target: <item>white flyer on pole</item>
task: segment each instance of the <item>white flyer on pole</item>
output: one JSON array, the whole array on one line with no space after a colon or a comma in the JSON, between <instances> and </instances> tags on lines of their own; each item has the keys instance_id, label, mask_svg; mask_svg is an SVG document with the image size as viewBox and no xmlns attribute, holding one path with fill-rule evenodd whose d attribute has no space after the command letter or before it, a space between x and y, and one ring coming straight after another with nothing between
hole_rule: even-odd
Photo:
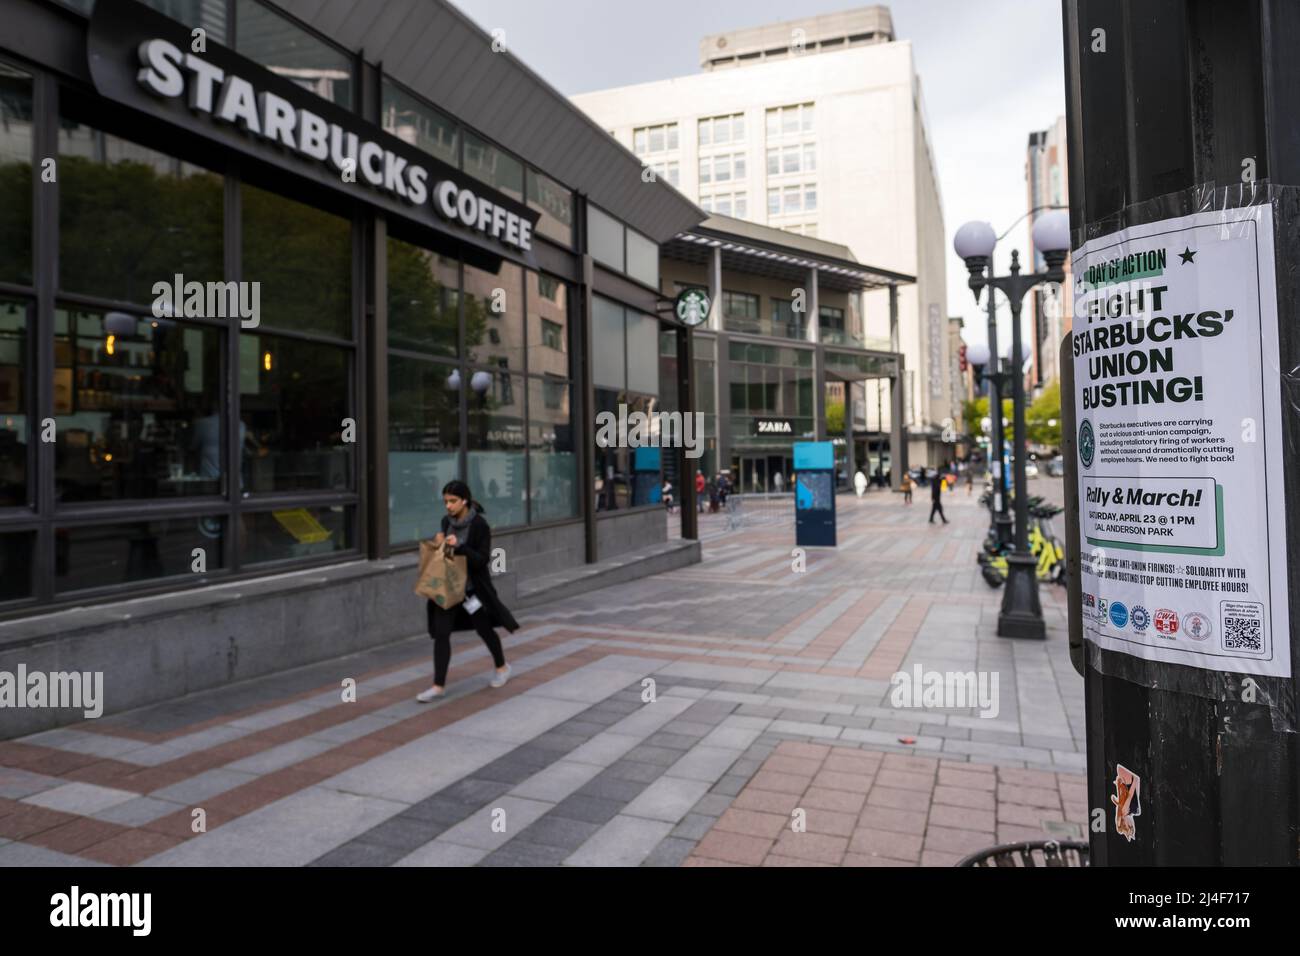
<instances>
[{"instance_id":1,"label":"white flyer on pole","mask_svg":"<svg viewBox=\"0 0 1300 956\"><path fill-rule=\"evenodd\" d=\"M1133 227L1084 244L1072 257L1075 302L1072 335L1077 442L1084 630L1086 638L1113 652L1218 671L1289 677L1291 653L1287 602L1280 374L1271 205L1196 214Z\"/></svg>"}]
</instances>

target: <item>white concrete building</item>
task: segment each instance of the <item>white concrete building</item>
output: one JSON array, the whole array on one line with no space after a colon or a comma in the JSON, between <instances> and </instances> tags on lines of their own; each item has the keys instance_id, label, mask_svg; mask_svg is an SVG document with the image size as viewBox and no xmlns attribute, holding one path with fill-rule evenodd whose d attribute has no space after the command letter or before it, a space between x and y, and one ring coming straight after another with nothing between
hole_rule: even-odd
<instances>
[{"instance_id":1,"label":"white concrete building","mask_svg":"<svg viewBox=\"0 0 1300 956\"><path fill-rule=\"evenodd\" d=\"M887 294L868 294L865 301L867 345L888 348L892 334L908 369L905 410L911 465L936 464L952 456L954 446L941 443L945 421L961 418L950 391L945 232L937 177L911 43L894 39L888 9L878 6L707 37L701 43L703 73L578 95L572 100L671 184L707 210L845 244L860 262L917 276L917 285L899 289L899 326L891 331Z\"/></svg>"}]
</instances>

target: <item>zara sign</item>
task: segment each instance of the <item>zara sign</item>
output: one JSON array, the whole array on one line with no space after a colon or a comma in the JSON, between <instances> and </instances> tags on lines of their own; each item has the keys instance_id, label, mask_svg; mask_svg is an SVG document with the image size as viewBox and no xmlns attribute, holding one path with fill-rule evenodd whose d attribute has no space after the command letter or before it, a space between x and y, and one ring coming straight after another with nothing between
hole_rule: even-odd
<instances>
[{"instance_id":1,"label":"zara sign","mask_svg":"<svg viewBox=\"0 0 1300 956\"><path fill-rule=\"evenodd\" d=\"M767 418L754 418L754 435L775 435L788 436L793 435L793 423L790 419Z\"/></svg>"},{"instance_id":2,"label":"zara sign","mask_svg":"<svg viewBox=\"0 0 1300 956\"><path fill-rule=\"evenodd\" d=\"M506 247L522 258L530 258L533 231L540 214L327 100L207 39L196 53L190 32L182 25L130 0L100 0L93 11L89 44L91 73L99 93L138 109L162 115L166 120L296 173L345 191L365 190L369 201L428 225L428 211L474 236L485 249Z\"/></svg>"}]
</instances>

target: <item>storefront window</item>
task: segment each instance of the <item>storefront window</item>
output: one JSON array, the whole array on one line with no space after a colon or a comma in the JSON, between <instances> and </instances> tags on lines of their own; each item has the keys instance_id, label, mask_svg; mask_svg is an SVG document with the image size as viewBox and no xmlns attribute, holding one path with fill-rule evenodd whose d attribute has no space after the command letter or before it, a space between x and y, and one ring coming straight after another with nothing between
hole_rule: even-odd
<instances>
[{"instance_id":1,"label":"storefront window","mask_svg":"<svg viewBox=\"0 0 1300 956\"><path fill-rule=\"evenodd\" d=\"M468 362L521 372L524 368L525 333L523 271L520 267L503 260L496 274L465 264L463 279L465 338Z\"/></svg>"},{"instance_id":2,"label":"storefront window","mask_svg":"<svg viewBox=\"0 0 1300 956\"><path fill-rule=\"evenodd\" d=\"M529 344L528 367L531 374L546 374L566 378L570 375L568 350L569 334L568 305L568 285L562 281L544 274L531 271L526 273L527 321Z\"/></svg>"},{"instance_id":3,"label":"storefront window","mask_svg":"<svg viewBox=\"0 0 1300 956\"><path fill-rule=\"evenodd\" d=\"M349 506L327 506L323 507L291 507L273 511L245 514L240 563L248 565L328 555L353 549L353 520L355 509Z\"/></svg>"},{"instance_id":4,"label":"storefront window","mask_svg":"<svg viewBox=\"0 0 1300 956\"><path fill-rule=\"evenodd\" d=\"M571 406L571 385L567 381L547 377L529 379L529 440L531 519L533 523L577 517L577 474Z\"/></svg>"},{"instance_id":5,"label":"storefront window","mask_svg":"<svg viewBox=\"0 0 1300 956\"><path fill-rule=\"evenodd\" d=\"M441 488L459 476L460 427L459 422L460 374L456 366L389 355L389 540L395 545L432 537L439 530L442 513Z\"/></svg>"},{"instance_id":6,"label":"storefront window","mask_svg":"<svg viewBox=\"0 0 1300 956\"><path fill-rule=\"evenodd\" d=\"M254 0L236 0L236 51L259 64L323 98L347 109L353 108L353 61L351 57Z\"/></svg>"},{"instance_id":7,"label":"storefront window","mask_svg":"<svg viewBox=\"0 0 1300 956\"><path fill-rule=\"evenodd\" d=\"M353 486L352 458L360 430L351 407L350 349L288 338L244 333L240 338L240 364L239 368L241 427L241 491L246 494L317 490L350 490ZM350 423L352 442L344 437Z\"/></svg>"},{"instance_id":8,"label":"storefront window","mask_svg":"<svg viewBox=\"0 0 1300 956\"><path fill-rule=\"evenodd\" d=\"M260 284L261 324L266 327L301 332L318 332L342 338L352 338L352 250L350 222L342 218L246 184L242 185L243 280Z\"/></svg>"},{"instance_id":9,"label":"storefront window","mask_svg":"<svg viewBox=\"0 0 1300 956\"><path fill-rule=\"evenodd\" d=\"M28 286L33 282L32 273L32 81L29 75L0 61L0 208L4 213L0 218L0 279Z\"/></svg>"},{"instance_id":10,"label":"storefront window","mask_svg":"<svg viewBox=\"0 0 1300 956\"><path fill-rule=\"evenodd\" d=\"M629 310L627 314L627 385L630 390L657 395L659 388L659 375L657 357L660 323L655 317L638 314Z\"/></svg>"},{"instance_id":11,"label":"storefront window","mask_svg":"<svg viewBox=\"0 0 1300 956\"><path fill-rule=\"evenodd\" d=\"M408 143L453 166L459 166L459 152L458 129L454 121L394 85L385 79L382 84L382 127L388 132Z\"/></svg>"},{"instance_id":12,"label":"storefront window","mask_svg":"<svg viewBox=\"0 0 1300 956\"><path fill-rule=\"evenodd\" d=\"M588 232L587 239L588 250L595 260L619 272L623 272L625 268L624 227L620 221L610 216L592 204L587 205Z\"/></svg>"},{"instance_id":13,"label":"storefront window","mask_svg":"<svg viewBox=\"0 0 1300 956\"><path fill-rule=\"evenodd\" d=\"M209 572L225 566L225 517L218 515L166 519L149 519L89 527L59 527L54 530L55 553L55 591L59 593L88 590L157 579L193 576L197 549L201 550L203 565Z\"/></svg>"},{"instance_id":14,"label":"storefront window","mask_svg":"<svg viewBox=\"0 0 1300 956\"><path fill-rule=\"evenodd\" d=\"M624 309L615 303L597 296L593 298L592 327L593 381L598 386L620 389L626 386Z\"/></svg>"},{"instance_id":15,"label":"storefront window","mask_svg":"<svg viewBox=\"0 0 1300 956\"><path fill-rule=\"evenodd\" d=\"M524 168L522 163L510 154L466 131L464 135L464 168L466 172L492 187L520 201L524 200Z\"/></svg>"},{"instance_id":16,"label":"storefront window","mask_svg":"<svg viewBox=\"0 0 1300 956\"><path fill-rule=\"evenodd\" d=\"M772 323L771 334L792 339L803 340L806 336L806 332L803 312L795 311L793 300L771 298L772 312Z\"/></svg>"},{"instance_id":17,"label":"storefront window","mask_svg":"<svg viewBox=\"0 0 1300 956\"><path fill-rule=\"evenodd\" d=\"M117 312L59 310L55 311L55 368L52 386L56 428L56 494L59 502L165 498L219 494L223 490L221 390L222 333L217 329L159 320L147 320Z\"/></svg>"},{"instance_id":18,"label":"storefront window","mask_svg":"<svg viewBox=\"0 0 1300 956\"><path fill-rule=\"evenodd\" d=\"M226 43L227 30L226 3L222 0L215 2L211 0L138 0L146 6L150 7L190 27L203 28L215 42ZM61 2L87 15L93 11L94 0L61 0Z\"/></svg>"},{"instance_id":19,"label":"storefront window","mask_svg":"<svg viewBox=\"0 0 1300 956\"><path fill-rule=\"evenodd\" d=\"M657 244L628 228L627 233L627 274L634 279L658 289L659 285L659 248Z\"/></svg>"},{"instance_id":20,"label":"storefront window","mask_svg":"<svg viewBox=\"0 0 1300 956\"><path fill-rule=\"evenodd\" d=\"M21 532L0 534L0 603L30 598L34 592L34 550L36 535L32 530Z\"/></svg>"},{"instance_id":21,"label":"storefront window","mask_svg":"<svg viewBox=\"0 0 1300 956\"><path fill-rule=\"evenodd\" d=\"M596 441L593 477L597 511L611 511L658 503L661 499L663 449L645 444L637 448L620 444L626 436L616 436L609 445ZM595 411L599 417L603 412L613 415L616 423L619 418L620 405L625 405L628 418L636 411L650 416L658 410L655 397L598 387L595 391Z\"/></svg>"},{"instance_id":22,"label":"storefront window","mask_svg":"<svg viewBox=\"0 0 1300 956\"><path fill-rule=\"evenodd\" d=\"M483 504L493 528L526 523L526 500L527 496L524 380L522 376L478 370L471 372L465 393L468 404L468 483L475 498Z\"/></svg>"},{"instance_id":23,"label":"storefront window","mask_svg":"<svg viewBox=\"0 0 1300 956\"><path fill-rule=\"evenodd\" d=\"M32 366L29 333L29 305L20 301L0 300L0 507L21 507L27 503L27 476L30 435L28 415L28 369Z\"/></svg>"},{"instance_id":24,"label":"storefront window","mask_svg":"<svg viewBox=\"0 0 1300 956\"><path fill-rule=\"evenodd\" d=\"M153 289L156 282L172 282L178 272L188 281L219 281L223 279L223 184L221 176L66 118L60 125L58 171L60 233L59 288L65 291L149 305L156 299ZM278 230L274 239L284 238Z\"/></svg>"},{"instance_id":25,"label":"storefront window","mask_svg":"<svg viewBox=\"0 0 1300 956\"><path fill-rule=\"evenodd\" d=\"M390 347L452 357L458 355L458 318L459 270L457 261L395 239L389 239L387 247L388 342Z\"/></svg>"},{"instance_id":26,"label":"storefront window","mask_svg":"<svg viewBox=\"0 0 1300 956\"><path fill-rule=\"evenodd\" d=\"M529 168L527 174L527 205L541 213L535 232L547 237L570 249L573 244L573 197L572 193L548 177Z\"/></svg>"}]
</instances>

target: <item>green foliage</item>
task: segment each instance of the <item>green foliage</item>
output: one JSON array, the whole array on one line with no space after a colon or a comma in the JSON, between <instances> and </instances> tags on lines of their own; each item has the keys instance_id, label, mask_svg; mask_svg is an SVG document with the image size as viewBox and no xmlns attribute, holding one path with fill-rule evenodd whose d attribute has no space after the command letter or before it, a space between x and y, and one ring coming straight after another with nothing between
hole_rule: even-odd
<instances>
[{"instance_id":1,"label":"green foliage","mask_svg":"<svg viewBox=\"0 0 1300 956\"><path fill-rule=\"evenodd\" d=\"M1054 447L1059 447L1061 442L1061 405L1059 380L1055 380L1047 385L1026 411L1026 425L1029 442L1036 444Z\"/></svg>"},{"instance_id":2,"label":"green foliage","mask_svg":"<svg viewBox=\"0 0 1300 956\"><path fill-rule=\"evenodd\" d=\"M827 403L826 410L826 427L828 435L836 437L843 435L845 426L845 405L843 401Z\"/></svg>"},{"instance_id":3,"label":"green foliage","mask_svg":"<svg viewBox=\"0 0 1300 956\"><path fill-rule=\"evenodd\" d=\"M989 415L989 400L987 396L981 396L971 400L963 401L963 415L968 435L977 440L985 435L982 426L982 420ZM1003 417L1009 422L1013 421L1013 404L1011 399L1006 398L1002 400L1003 412Z\"/></svg>"}]
</instances>

